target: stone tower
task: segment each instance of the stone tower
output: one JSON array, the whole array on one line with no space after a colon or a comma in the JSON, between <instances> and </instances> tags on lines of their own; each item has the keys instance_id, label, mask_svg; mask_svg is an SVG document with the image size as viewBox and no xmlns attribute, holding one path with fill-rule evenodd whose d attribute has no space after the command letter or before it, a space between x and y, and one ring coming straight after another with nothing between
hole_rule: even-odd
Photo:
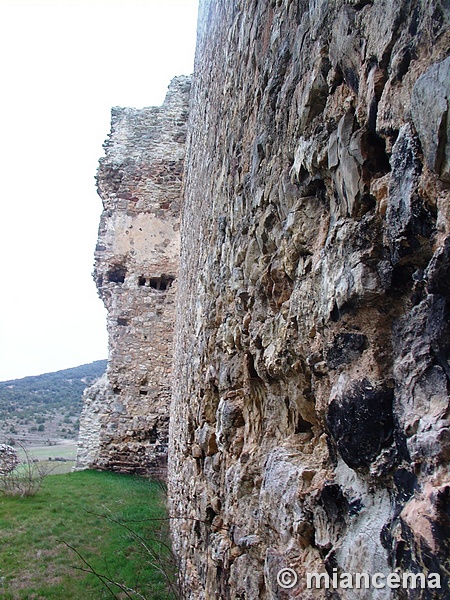
<instances>
[{"instance_id":1,"label":"stone tower","mask_svg":"<svg viewBox=\"0 0 450 600\"><path fill-rule=\"evenodd\" d=\"M111 132L104 145L105 155L100 161L96 183L104 206L101 218L95 256L94 277L101 297L108 312L109 356L107 372L104 377L86 391L84 408L81 417L77 468L94 468L164 477L166 470L175 291L179 250L179 217L190 84L189 77L177 77L171 82L164 104L160 107L138 109L128 108L113 108Z\"/></svg>"}]
</instances>

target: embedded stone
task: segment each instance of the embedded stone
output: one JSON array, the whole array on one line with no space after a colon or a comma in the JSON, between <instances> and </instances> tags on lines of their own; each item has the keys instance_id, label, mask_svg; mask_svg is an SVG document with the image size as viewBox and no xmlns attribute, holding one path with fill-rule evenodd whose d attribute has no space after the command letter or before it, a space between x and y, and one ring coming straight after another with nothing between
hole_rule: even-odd
<instances>
[{"instance_id":1,"label":"embedded stone","mask_svg":"<svg viewBox=\"0 0 450 600\"><path fill-rule=\"evenodd\" d=\"M439 175L442 180L450 182L450 119L449 114L450 92L450 56L443 61L435 64L419 77L413 88L411 99L411 112L414 124L419 136L427 165Z\"/></svg>"},{"instance_id":2,"label":"embedded stone","mask_svg":"<svg viewBox=\"0 0 450 600\"><path fill-rule=\"evenodd\" d=\"M366 467L370 465L380 453L383 448L389 446L393 440L394 423L393 418L393 390L387 387L376 386L367 379L352 383L342 391L339 397L332 400L329 407L327 417L327 426L342 458L351 468Z\"/></svg>"}]
</instances>

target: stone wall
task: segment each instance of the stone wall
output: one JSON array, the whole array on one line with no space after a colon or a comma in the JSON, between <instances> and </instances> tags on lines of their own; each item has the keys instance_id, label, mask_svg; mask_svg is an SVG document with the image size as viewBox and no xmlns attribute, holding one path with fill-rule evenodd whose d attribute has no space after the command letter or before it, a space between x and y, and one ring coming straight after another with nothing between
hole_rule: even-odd
<instances>
[{"instance_id":1,"label":"stone wall","mask_svg":"<svg viewBox=\"0 0 450 600\"><path fill-rule=\"evenodd\" d=\"M450 447L448 386L450 337L448 316L450 243L449 200L450 164L450 108L449 5L445 0L298 0L202 0L190 115L175 352L175 382L171 415L169 482L174 545L180 559L186 599L342 598L429 598L448 597L450 484L448 470ZM307 571L342 573L436 572L445 590L329 590L304 590ZM282 591L276 577L282 567L294 568L299 584Z\"/></svg>"},{"instance_id":2,"label":"stone wall","mask_svg":"<svg viewBox=\"0 0 450 600\"><path fill-rule=\"evenodd\" d=\"M101 297L108 311L109 357L106 375L85 392L85 402L81 418L77 467L107 469L163 477L166 469L170 394L175 290L179 256L179 217L190 84L189 77L177 77L172 82L162 107L138 109L116 108L112 110L111 132L104 146L106 155L100 161L96 184L104 205L95 256L94 276Z\"/></svg>"}]
</instances>

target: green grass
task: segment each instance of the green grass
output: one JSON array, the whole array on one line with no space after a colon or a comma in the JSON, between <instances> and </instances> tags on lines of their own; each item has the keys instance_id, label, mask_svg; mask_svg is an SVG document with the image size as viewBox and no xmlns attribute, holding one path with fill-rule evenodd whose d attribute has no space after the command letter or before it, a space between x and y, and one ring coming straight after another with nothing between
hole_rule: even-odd
<instances>
[{"instance_id":1,"label":"green grass","mask_svg":"<svg viewBox=\"0 0 450 600\"><path fill-rule=\"evenodd\" d=\"M76 442L72 444L65 444L50 446L27 446L26 449L30 456L39 460L46 460L49 458L54 459L58 456L67 460L75 461L77 452L77 447ZM24 454L18 447L19 455Z\"/></svg>"},{"instance_id":2,"label":"green grass","mask_svg":"<svg viewBox=\"0 0 450 600\"><path fill-rule=\"evenodd\" d=\"M31 446L26 448L27 453L31 459L38 459L40 468L52 475L70 473L74 468L76 460L77 448L77 444L63 444L52 446ZM18 449L19 456L22 460L26 457L23 448ZM62 458L66 461L57 461L56 458Z\"/></svg>"},{"instance_id":3,"label":"green grass","mask_svg":"<svg viewBox=\"0 0 450 600\"><path fill-rule=\"evenodd\" d=\"M39 465L44 471L50 475L55 475L72 472L72 471L75 466L75 461L58 462L56 461L39 461Z\"/></svg>"},{"instance_id":4,"label":"green grass","mask_svg":"<svg viewBox=\"0 0 450 600\"><path fill-rule=\"evenodd\" d=\"M168 600L174 597L167 592L167 584L149 555L125 528L111 521L111 519L123 522L145 540L157 554L161 554L161 545L150 541L163 535L160 530L166 527L165 517L164 495L159 485L142 478L105 472L84 471L47 477L37 496L24 498L0 497L0 600L97 600L114 597L94 574L80 571L87 566L67 544L75 548L97 572L138 591L149 600ZM114 595L120 599L128 597L115 586Z\"/></svg>"}]
</instances>

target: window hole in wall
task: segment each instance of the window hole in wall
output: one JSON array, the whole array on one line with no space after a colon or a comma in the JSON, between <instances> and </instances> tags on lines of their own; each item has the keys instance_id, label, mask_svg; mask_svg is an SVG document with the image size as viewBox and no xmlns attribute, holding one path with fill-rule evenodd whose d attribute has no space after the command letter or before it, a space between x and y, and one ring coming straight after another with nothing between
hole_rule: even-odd
<instances>
[{"instance_id":1,"label":"window hole in wall","mask_svg":"<svg viewBox=\"0 0 450 600\"><path fill-rule=\"evenodd\" d=\"M141 380L139 384L140 388L139 393L141 396L147 396L148 394L148 380L146 376L144 376Z\"/></svg>"},{"instance_id":2,"label":"window hole in wall","mask_svg":"<svg viewBox=\"0 0 450 600\"><path fill-rule=\"evenodd\" d=\"M150 286L155 289L162 291L164 291L168 289L172 284L175 278L176 277L174 277L170 275L164 275L164 274L160 276L162 277L156 278L152 278L150 281Z\"/></svg>"},{"instance_id":3,"label":"window hole in wall","mask_svg":"<svg viewBox=\"0 0 450 600\"><path fill-rule=\"evenodd\" d=\"M111 268L111 269L108 273L107 277L109 282L118 283L124 283L126 274L126 270L124 267L120 266L115 266Z\"/></svg>"},{"instance_id":4,"label":"window hole in wall","mask_svg":"<svg viewBox=\"0 0 450 600\"><path fill-rule=\"evenodd\" d=\"M120 326L127 326L128 324L128 319L121 317L120 316L117 320L117 324Z\"/></svg>"},{"instance_id":5,"label":"window hole in wall","mask_svg":"<svg viewBox=\"0 0 450 600\"><path fill-rule=\"evenodd\" d=\"M164 274L158 277L150 277L140 276L138 279L138 286L146 286L158 291L166 291L172 284L175 279L175 277L171 275L166 275Z\"/></svg>"},{"instance_id":6,"label":"window hole in wall","mask_svg":"<svg viewBox=\"0 0 450 600\"><path fill-rule=\"evenodd\" d=\"M158 440L158 430L156 424L151 428L153 429L149 430L148 435L149 442L154 443Z\"/></svg>"}]
</instances>

